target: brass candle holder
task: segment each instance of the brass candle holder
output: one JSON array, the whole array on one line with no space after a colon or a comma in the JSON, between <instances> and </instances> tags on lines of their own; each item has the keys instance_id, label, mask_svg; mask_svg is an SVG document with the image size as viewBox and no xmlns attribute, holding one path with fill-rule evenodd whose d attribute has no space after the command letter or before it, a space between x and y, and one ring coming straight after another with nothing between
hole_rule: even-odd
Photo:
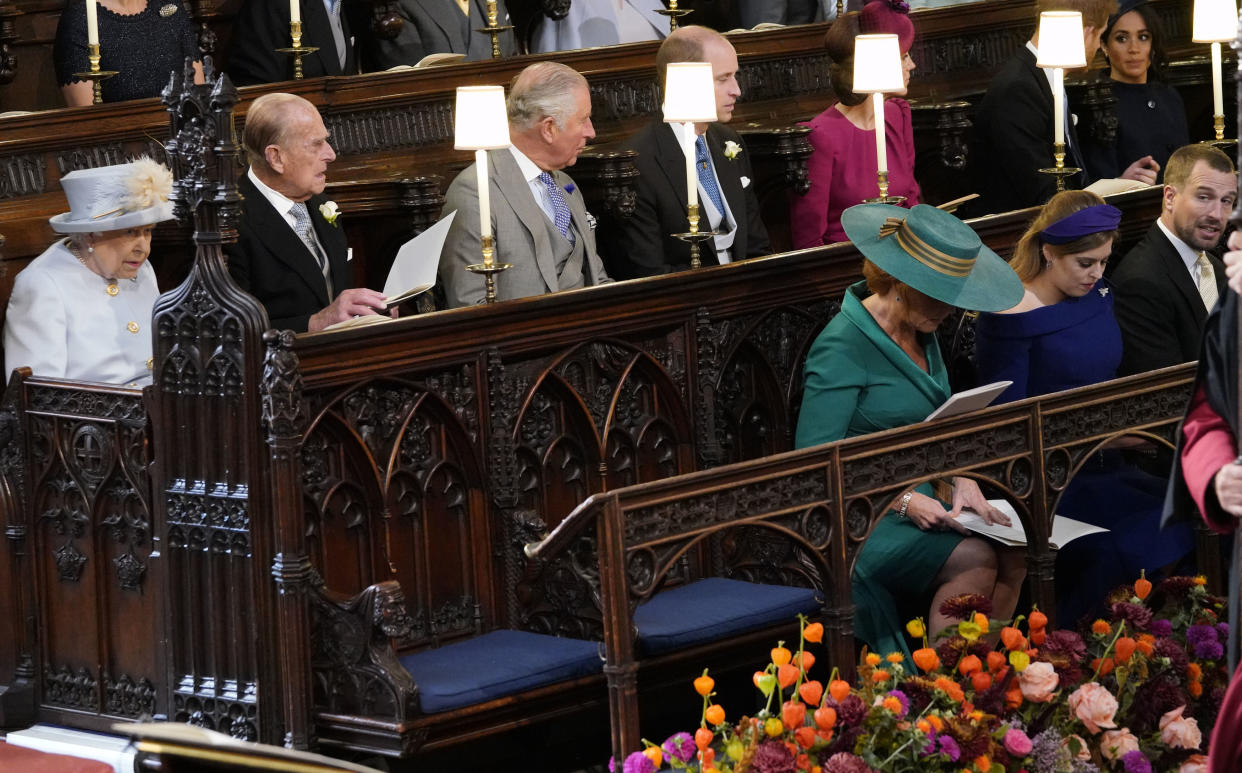
<instances>
[{"instance_id":1,"label":"brass candle holder","mask_svg":"<svg viewBox=\"0 0 1242 773\"><path fill-rule=\"evenodd\" d=\"M302 35L302 25L300 21L291 21L290 26L292 46L285 48L278 48L276 51L293 57L294 65L294 80L303 79L302 57L318 51L318 47L301 45Z\"/></svg>"},{"instance_id":2,"label":"brass candle holder","mask_svg":"<svg viewBox=\"0 0 1242 773\"><path fill-rule=\"evenodd\" d=\"M690 265L691 269L701 268L700 244L714 237L714 231L699 231L700 216L699 204L689 204L688 211L689 231L684 233L675 233L670 235L689 244L691 258Z\"/></svg>"},{"instance_id":3,"label":"brass candle holder","mask_svg":"<svg viewBox=\"0 0 1242 773\"><path fill-rule=\"evenodd\" d=\"M476 30L478 32L491 35L492 58L502 58L499 42L499 36L504 32L515 28L511 25L499 25L498 21L498 6L496 0L488 0L487 5L487 26Z\"/></svg>"},{"instance_id":4,"label":"brass candle holder","mask_svg":"<svg viewBox=\"0 0 1242 773\"><path fill-rule=\"evenodd\" d=\"M93 104L103 104L101 89L103 80L117 75L119 71L101 70L100 66L101 56L99 43L88 44L88 53L89 71L76 73L72 76L77 79L92 82L93 94Z\"/></svg>"},{"instance_id":5,"label":"brass candle holder","mask_svg":"<svg viewBox=\"0 0 1242 773\"><path fill-rule=\"evenodd\" d=\"M670 33L675 32L678 28L678 19L692 13L692 9L678 8L678 0L669 0L669 7L665 9L659 9L655 11L658 14L668 17L670 26Z\"/></svg>"},{"instance_id":6,"label":"brass candle holder","mask_svg":"<svg viewBox=\"0 0 1242 773\"><path fill-rule=\"evenodd\" d=\"M905 201L907 197L901 196L890 196L888 192L889 190L889 171L877 171L877 180L879 192L879 197L868 198L863 201L866 203L883 203L887 204L898 205Z\"/></svg>"},{"instance_id":7,"label":"brass candle holder","mask_svg":"<svg viewBox=\"0 0 1242 773\"><path fill-rule=\"evenodd\" d=\"M1214 116L1214 139L1202 141L1206 144L1219 148L1229 148L1237 144L1237 139L1224 139L1224 133L1225 121L1223 115L1218 114Z\"/></svg>"},{"instance_id":8,"label":"brass candle holder","mask_svg":"<svg viewBox=\"0 0 1242 773\"><path fill-rule=\"evenodd\" d=\"M495 281L495 275L511 268L512 264L494 262L494 237L489 235L482 238L482 252L483 262L479 264L471 264L466 266L467 270L473 273L484 275L486 283L485 303L490 305L496 302Z\"/></svg>"},{"instance_id":9,"label":"brass candle holder","mask_svg":"<svg viewBox=\"0 0 1242 773\"><path fill-rule=\"evenodd\" d=\"M1065 157L1065 142L1054 143L1054 152L1055 166L1050 168L1043 168L1036 170L1040 173L1053 175L1056 179L1056 188L1058 193L1066 190L1066 178L1078 174L1082 169L1075 167L1066 167L1064 163Z\"/></svg>"}]
</instances>

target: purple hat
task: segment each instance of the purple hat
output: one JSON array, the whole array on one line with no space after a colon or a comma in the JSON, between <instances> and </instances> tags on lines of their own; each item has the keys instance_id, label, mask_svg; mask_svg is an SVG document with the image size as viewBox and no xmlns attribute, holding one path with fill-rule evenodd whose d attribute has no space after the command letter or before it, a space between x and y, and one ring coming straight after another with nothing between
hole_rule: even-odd
<instances>
[{"instance_id":1,"label":"purple hat","mask_svg":"<svg viewBox=\"0 0 1242 773\"><path fill-rule=\"evenodd\" d=\"M863 34L896 34L899 39L900 48L903 53L911 48L915 36L914 26L908 15L909 5L901 0L869 0L859 14L859 31Z\"/></svg>"},{"instance_id":2,"label":"purple hat","mask_svg":"<svg viewBox=\"0 0 1242 773\"><path fill-rule=\"evenodd\" d=\"M1087 207L1077 211L1051 224L1039 233L1041 241L1046 244L1055 245L1067 244L1092 234L1117 230L1122 216L1121 210L1106 203Z\"/></svg>"}]
</instances>

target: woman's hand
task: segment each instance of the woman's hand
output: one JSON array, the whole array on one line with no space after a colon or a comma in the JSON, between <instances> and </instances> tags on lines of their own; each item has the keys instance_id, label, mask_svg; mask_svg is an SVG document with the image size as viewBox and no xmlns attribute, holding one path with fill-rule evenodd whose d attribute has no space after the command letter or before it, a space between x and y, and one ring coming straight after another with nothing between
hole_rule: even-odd
<instances>
[{"instance_id":1,"label":"woman's hand","mask_svg":"<svg viewBox=\"0 0 1242 773\"><path fill-rule=\"evenodd\" d=\"M1231 463L1223 466L1216 474L1213 481L1217 500L1222 509L1236 518L1242 518L1242 465Z\"/></svg>"},{"instance_id":2,"label":"woman's hand","mask_svg":"<svg viewBox=\"0 0 1242 773\"><path fill-rule=\"evenodd\" d=\"M975 512L989 524L997 524L1007 526L1011 525L1010 518L987 502L978 485L972 478L956 477L953 481L953 509L950 516L955 519L964 507Z\"/></svg>"},{"instance_id":3,"label":"woman's hand","mask_svg":"<svg viewBox=\"0 0 1242 773\"><path fill-rule=\"evenodd\" d=\"M956 521L955 517L946 510L938 500L917 492L913 492L906 510L906 516L924 531L948 528L964 534L968 533L967 529Z\"/></svg>"}]
</instances>

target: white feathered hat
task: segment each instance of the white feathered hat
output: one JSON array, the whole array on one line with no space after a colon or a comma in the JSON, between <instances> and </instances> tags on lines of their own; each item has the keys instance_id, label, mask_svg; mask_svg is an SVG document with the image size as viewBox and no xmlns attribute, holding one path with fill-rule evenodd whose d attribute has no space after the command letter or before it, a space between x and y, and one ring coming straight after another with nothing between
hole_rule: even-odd
<instances>
[{"instance_id":1,"label":"white feathered hat","mask_svg":"<svg viewBox=\"0 0 1242 773\"><path fill-rule=\"evenodd\" d=\"M60 179L71 210L49 218L50 226L59 233L107 232L149 225L174 218L169 200L173 179L172 174L164 165L145 157L130 163L73 171Z\"/></svg>"}]
</instances>

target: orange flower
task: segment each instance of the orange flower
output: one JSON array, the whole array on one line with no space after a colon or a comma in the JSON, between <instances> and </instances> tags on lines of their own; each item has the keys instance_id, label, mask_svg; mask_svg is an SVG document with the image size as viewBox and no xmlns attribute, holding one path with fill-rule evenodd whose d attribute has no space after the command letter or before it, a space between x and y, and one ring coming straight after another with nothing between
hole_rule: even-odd
<instances>
[{"instance_id":1,"label":"orange flower","mask_svg":"<svg viewBox=\"0 0 1242 773\"><path fill-rule=\"evenodd\" d=\"M815 710L813 717L816 726L819 730L830 731L834 726L837 719L837 713L835 709L826 705Z\"/></svg>"},{"instance_id":2,"label":"orange flower","mask_svg":"<svg viewBox=\"0 0 1242 773\"><path fill-rule=\"evenodd\" d=\"M1004 667L1007 663L1007 658L1003 653L996 651L990 651L987 656L987 662L988 670L994 672Z\"/></svg>"},{"instance_id":3,"label":"orange flower","mask_svg":"<svg viewBox=\"0 0 1242 773\"><path fill-rule=\"evenodd\" d=\"M912 658L917 667L926 673L934 670L939 667L940 661L936 650L930 647L926 647L917 650L912 653Z\"/></svg>"},{"instance_id":4,"label":"orange flower","mask_svg":"<svg viewBox=\"0 0 1242 773\"><path fill-rule=\"evenodd\" d=\"M799 686L798 691L799 696L808 704L813 707L819 705L823 695L823 685L817 680L808 680Z\"/></svg>"},{"instance_id":5,"label":"orange flower","mask_svg":"<svg viewBox=\"0 0 1242 773\"><path fill-rule=\"evenodd\" d=\"M878 669L872 673L872 681L876 683L881 683L891 678L890 672L882 669Z\"/></svg>"},{"instance_id":6,"label":"orange flower","mask_svg":"<svg viewBox=\"0 0 1242 773\"><path fill-rule=\"evenodd\" d=\"M973 619L975 623L983 632L987 632L990 626L990 622L987 616L981 613L975 613Z\"/></svg>"},{"instance_id":7,"label":"orange flower","mask_svg":"<svg viewBox=\"0 0 1242 773\"><path fill-rule=\"evenodd\" d=\"M915 726L918 730L926 735L931 733L932 730L930 722L925 719L919 719L915 724Z\"/></svg>"},{"instance_id":8,"label":"orange flower","mask_svg":"<svg viewBox=\"0 0 1242 773\"><path fill-rule=\"evenodd\" d=\"M945 677L938 677L934 683L935 687L943 691L948 695L950 699L956 702L960 702L964 700L965 696L961 686L953 680Z\"/></svg>"},{"instance_id":9,"label":"orange flower","mask_svg":"<svg viewBox=\"0 0 1242 773\"><path fill-rule=\"evenodd\" d=\"M1135 651L1137 647L1137 642L1135 639L1125 636L1118 638L1114 645L1114 649L1116 662L1124 664L1128 661Z\"/></svg>"},{"instance_id":10,"label":"orange flower","mask_svg":"<svg viewBox=\"0 0 1242 773\"><path fill-rule=\"evenodd\" d=\"M888 663L893 664L897 664L901 663L904 659L902 653L897 652L893 652L888 654L885 658Z\"/></svg>"},{"instance_id":11,"label":"orange flower","mask_svg":"<svg viewBox=\"0 0 1242 773\"><path fill-rule=\"evenodd\" d=\"M803 637L806 641L814 643L821 643L824 631L822 623L817 622L807 624L803 631Z\"/></svg>"},{"instance_id":12,"label":"orange flower","mask_svg":"<svg viewBox=\"0 0 1242 773\"><path fill-rule=\"evenodd\" d=\"M1036 608L1034 608L1028 618L1031 632L1045 628L1048 622L1047 616Z\"/></svg>"},{"instance_id":13,"label":"orange flower","mask_svg":"<svg viewBox=\"0 0 1242 773\"><path fill-rule=\"evenodd\" d=\"M982 755L977 757L974 762L976 770L980 773L988 773L991 769L992 764L990 759L986 755Z\"/></svg>"},{"instance_id":14,"label":"orange flower","mask_svg":"<svg viewBox=\"0 0 1242 773\"><path fill-rule=\"evenodd\" d=\"M1046 639L1047 631L1043 628L1033 628L1030 632L1030 639L1031 643L1037 646L1043 645Z\"/></svg>"},{"instance_id":15,"label":"orange flower","mask_svg":"<svg viewBox=\"0 0 1242 773\"><path fill-rule=\"evenodd\" d=\"M1134 584L1135 596L1141 600L1145 600L1152 590L1152 584L1149 580L1145 578L1145 570L1141 570L1140 577Z\"/></svg>"},{"instance_id":16,"label":"orange flower","mask_svg":"<svg viewBox=\"0 0 1242 773\"><path fill-rule=\"evenodd\" d=\"M707 675L706 669L702 675L694 680L694 688L696 692L702 696L706 696L710 694L714 688L714 680Z\"/></svg>"},{"instance_id":17,"label":"orange flower","mask_svg":"<svg viewBox=\"0 0 1242 773\"><path fill-rule=\"evenodd\" d=\"M783 642L778 642L778 646L770 650L771 662L778 666L787 664L791 661L792 653L788 649L783 646Z\"/></svg>"},{"instance_id":18,"label":"orange flower","mask_svg":"<svg viewBox=\"0 0 1242 773\"><path fill-rule=\"evenodd\" d=\"M724 724L725 719L725 712L723 708L720 704L713 704L705 710L705 719L709 724L716 725Z\"/></svg>"},{"instance_id":19,"label":"orange flower","mask_svg":"<svg viewBox=\"0 0 1242 773\"><path fill-rule=\"evenodd\" d=\"M1202 695L1203 690L1201 682L1193 680L1188 683L1188 690L1192 696L1197 699Z\"/></svg>"},{"instance_id":20,"label":"orange flower","mask_svg":"<svg viewBox=\"0 0 1242 773\"><path fill-rule=\"evenodd\" d=\"M983 666L981 660L976 656L972 654L962 658L958 665L958 669L961 674L968 676L976 672L981 670Z\"/></svg>"},{"instance_id":21,"label":"orange flower","mask_svg":"<svg viewBox=\"0 0 1242 773\"><path fill-rule=\"evenodd\" d=\"M851 686L849 682L839 679L833 679L829 685L829 692L831 696L837 703L841 703L851 693Z\"/></svg>"},{"instance_id":22,"label":"orange flower","mask_svg":"<svg viewBox=\"0 0 1242 773\"><path fill-rule=\"evenodd\" d=\"M890 695L884 698L881 705L886 709L895 714L901 712L901 702L895 697Z\"/></svg>"},{"instance_id":23,"label":"orange flower","mask_svg":"<svg viewBox=\"0 0 1242 773\"><path fill-rule=\"evenodd\" d=\"M1150 634L1140 634L1137 641L1137 649L1146 657L1151 657L1154 652L1154 637Z\"/></svg>"},{"instance_id":24,"label":"orange flower","mask_svg":"<svg viewBox=\"0 0 1242 773\"><path fill-rule=\"evenodd\" d=\"M789 663L786 663L778 666L777 671L777 677L781 688L786 689L792 686L797 680L800 672L797 667Z\"/></svg>"},{"instance_id":25,"label":"orange flower","mask_svg":"<svg viewBox=\"0 0 1242 773\"><path fill-rule=\"evenodd\" d=\"M1193 578L1193 583L1197 586L1206 586L1206 577L1203 575L1198 575Z\"/></svg>"},{"instance_id":26,"label":"orange flower","mask_svg":"<svg viewBox=\"0 0 1242 773\"><path fill-rule=\"evenodd\" d=\"M805 672L809 671L814 665L816 658L812 653L806 651L802 651L795 654L792 663Z\"/></svg>"},{"instance_id":27,"label":"orange flower","mask_svg":"<svg viewBox=\"0 0 1242 773\"><path fill-rule=\"evenodd\" d=\"M971 675L971 681L972 687L976 693L984 692L991 687L993 683L993 678L991 674L986 671L980 670Z\"/></svg>"},{"instance_id":28,"label":"orange flower","mask_svg":"<svg viewBox=\"0 0 1242 773\"><path fill-rule=\"evenodd\" d=\"M938 715L930 714L925 717L937 732L941 732L944 727L944 722Z\"/></svg>"},{"instance_id":29,"label":"orange flower","mask_svg":"<svg viewBox=\"0 0 1242 773\"><path fill-rule=\"evenodd\" d=\"M1196 681L1202 678L1202 670L1200 664L1191 662L1187 667L1187 675L1190 680Z\"/></svg>"},{"instance_id":30,"label":"orange flower","mask_svg":"<svg viewBox=\"0 0 1242 773\"><path fill-rule=\"evenodd\" d=\"M1106 635L1112 632L1110 624L1102 619L1096 619L1091 626L1092 633L1099 635Z\"/></svg>"},{"instance_id":31,"label":"orange flower","mask_svg":"<svg viewBox=\"0 0 1242 773\"><path fill-rule=\"evenodd\" d=\"M883 660L879 654L872 652L866 655L865 660L866 664L874 667L879 665Z\"/></svg>"},{"instance_id":32,"label":"orange flower","mask_svg":"<svg viewBox=\"0 0 1242 773\"><path fill-rule=\"evenodd\" d=\"M1020 630L1012 626L1005 626L1001 632L1001 638L1002 642L1007 649L1012 650L1024 649L1026 645L1025 637L1021 634Z\"/></svg>"}]
</instances>

